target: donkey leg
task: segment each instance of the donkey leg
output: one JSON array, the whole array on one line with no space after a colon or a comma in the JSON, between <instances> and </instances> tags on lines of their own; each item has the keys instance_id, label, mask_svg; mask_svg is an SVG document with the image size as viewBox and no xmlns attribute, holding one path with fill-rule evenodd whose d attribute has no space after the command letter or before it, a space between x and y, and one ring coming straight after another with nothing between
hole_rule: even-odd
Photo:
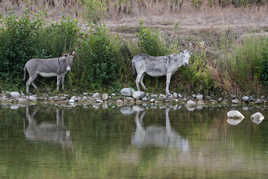
<instances>
[{"instance_id":1,"label":"donkey leg","mask_svg":"<svg viewBox=\"0 0 268 179\"><path fill-rule=\"evenodd\" d=\"M65 76L64 74L61 78L62 91L63 89L64 91L64 86Z\"/></svg>"},{"instance_id":2,"label":"donkey leg","mask_svg":"<svg viewBox=\"0 0 268 179\"><path fill-rule=\"evenodd\" d=\"M141 78L141 84L144 90L146 90L146 86L144 85L143 81L145 74L144 72Z\"/></svg>"},{"instance_id":3,"label":"donkey leg","mask_svg":"<svg viewBox=\"0 0 268 179\"><path fill-rule=\"evenodd\" d=\"M59 75L57 75L57 91L59 91L60 82L61 80L61 76Z\"/></svg>"},{"instance_id":4,"label":"donkey leg","mask_svg":"<svg viewBox=\"0 0 268 179\"><path fill-rule=\"evenodd\" d=\"M139 92L140 90L139 83L140 83L142 75L143 75L143 73L139 73L137 76L136 81L136 85Z\"/></svg>"},{"instance_id":5,"label":"donkey leg","mask_svg":"<svg viewBox=\"0 0 268 179\"><path fill-rule=\"evenodd\" d=\"M170 82L172 74L173 73L167 73L166 78L166 95L170 95L169 88Z\"/></svg>"},{"instance_id":6,"label":"donkey leg","mask_svg":"<svg viewBox=\"0 0 268 179\"><path fill-rule=\"evenodd\" d=\"M29 94L29 87L35 79L36 79L37 75L32 75L34 76L30 76L26 83L26 93Z\"/></svg>"}]
</instances>

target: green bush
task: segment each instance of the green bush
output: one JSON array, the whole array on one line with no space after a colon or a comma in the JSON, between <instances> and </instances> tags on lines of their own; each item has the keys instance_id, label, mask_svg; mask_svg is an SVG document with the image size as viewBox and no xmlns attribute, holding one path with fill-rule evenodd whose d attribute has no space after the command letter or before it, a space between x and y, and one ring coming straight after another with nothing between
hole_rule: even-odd
<instances>
[{"instance_id":1,"label":"green bush","mask_svg":"<svg viewBox=\"0 0 268 179\"><path fill-rule=\"evenodd\" d=\"M43 21L39 16L35 16L31 17L26 14L20 18L14 15L9 16L3 20L3 27L0 28L0 80L7 81L12 84L19 86L23 84L23 71L24 65L29 59L34 58L39 58L56 57L62 55L63 52L69 52L73 49L78 37L78 27L75 21L68 20L63 20L58 24L53 24L45 27Z\"/></svg>"},{"instance_id":2,"label":"green bush","mask_svg":"<svg viewBox=\"0 0 268 179\"><path fill-rule=\"evenodd\" d=\"M192 56L190 65L186 68L182 68L184 69L180 70L181 74L180 77L183 84L190 85L190 90L193 91L207 94L213 90L216 86L216 82L212 79L211 75L208 70L207 66L207 62L208 60L205 52L203 51L201 52L195 52Z\"/></svg>"},{"instance_id":3,"label":"green bush","mask_svg":"<svg viewBox=\"0 0 268 179\"><path fill-rule=\"evenodd\" d=\"M261 80L263 85L268 86L268 47L264 53L264 56L261 64L261 68L260 72L261 70L260 74Z\"/></svg>"},{"instance_id":4,"label":"green bush","mask_svg":"<svg viewBox=\"0 0 268 179\"><path fill-rule=\"evenodd\" d=\"M152 56L159 56L168 55L170 52L170 50L165 47L165 43L164 42L161 38L158 32L151 32L153 31L149 28L144 27L142 24L140 24L138 33L137 34L138 41L138 45L142 53L145 53Z\"/></svg>"},{"instance_id":5,"label":"green bush","mask_svg":"<svg viewBox=\"0 0 268 179\"><path fill-rule=\"evenodd\" d=\"M225 65L224 69L228 74L229 78L234 82L235 82L236 86L240 88L242 91L246 92L253 92L257 89L254 88L259 84L261 77L261 64L264 57L264 53L267 49L266 45L265 44L265 40L256 38L258 39L250 38L252 39L246 39L242 44L235 47L232 53L225 61Z\"/></svg>"},{"instance_id":6,"label":"green bush","mask_svg":"<svg viewBox=\"0 0 268 179\"><path fill-rule=\"evenodd\" d=\"M71 20L67 18L68 19L63 19L58 23L52 24L42 29L39 36L39 57L56 57L61 56L63 52L68 52L70 53L74 48L78 39L79 33L79 28L76 20Z\"/></svg>"},{"instance_id":7,"label":"green bush","mask_svg":"<svg viewBox=\"0 0 268 179\"><path fill-rule=\"evenodd\" d=\"M72 78L75 85L84 88L96 89L97 88L106 87L113 84L119 79L121 74L119 73L121 68L122 61L122 57L120 53L121 42L118 38L114 37L107 31L106 27L102 26L97 26L91 30L89 34L82 38L82 42L81 46L78 50L76 63L73 72Z\"/></svg>"},{"instance_id":8,"label":"green bush","mask_svg":"<svg viewBox=\"0 0 268 179\"><path fill-rule=\"evenodd\" d=\"M0 29L0 79L4 80L8 80L9 82L13 82L21 80L23 75L23 68L26 61L33 57L37 55L38 37L40 31L42 27L42 23L41 23L40 19L34 19L32 20L26 15L20 18L13 15L6 18L3 22L4 27Z\"/></svg>"}]
</instances>

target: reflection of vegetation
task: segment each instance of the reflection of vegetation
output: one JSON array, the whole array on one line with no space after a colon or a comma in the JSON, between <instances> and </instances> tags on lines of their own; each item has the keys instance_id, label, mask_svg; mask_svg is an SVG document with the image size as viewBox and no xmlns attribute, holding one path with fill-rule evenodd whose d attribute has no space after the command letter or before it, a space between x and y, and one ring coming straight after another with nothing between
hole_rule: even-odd
<instances>
[{"instance_id":1,"label":"reflection of vegetation","mask_svg":"<svg viewBox=\"0 0 268 179\"><path fill-rule=\"evenodd\" d=\"M249 111L246 115L246 119L242 123L235 127L228 125L225 121L226 110L206 110L190 112L184 110L176 111L170 111L169 115L172 128L189 140L190 147L190 151L182 154L180 150L160 148L140 148L130 145L132 133L135 129L134 115L128 116L124 116L115 110L97 110L78 108L70 110L64 109L65 123L65 127L71 131L71 135L74 147L73 152L69 149L65 149L58 145L39 142L34 143L25 140L23 132L25 116L25 109L21 108L17 111L0 108L0 124L1 128L0 135L1 145L0 150L1 154L0 175L5 176L21 178L116 178L128 177L141 178L147 177L150 178L196 178L231 178L240 177L251 178L258 177L262 178L265 174L267 161L263 156L268 141L267 128L265 121L258 127L249 120ZM165 115L164 111L148 110L144 119L144 126L158 125L165 126ZM42 106L36 116L37 122L55 121L55 109L51 107L46 107ZM263 113L266 117L267 112ZM246 170L251 167L250 171Z\"/></svg>"}]
</instances>

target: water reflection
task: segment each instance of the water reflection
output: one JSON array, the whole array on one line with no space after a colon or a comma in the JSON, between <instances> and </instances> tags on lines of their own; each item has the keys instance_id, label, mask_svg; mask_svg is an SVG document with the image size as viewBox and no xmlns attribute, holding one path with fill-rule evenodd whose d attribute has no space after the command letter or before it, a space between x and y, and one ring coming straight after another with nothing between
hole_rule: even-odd
<instances>
[{"instance_id":1,"label":"water reflection","mask_svg":"<svg viewBox=\"0 0 268 179\"><path fill-rule=\"evenodd\" d=\"M42 122L38 124L37 120L35 120L35 117L38 111L36 107L31 115L28 105L26 108L26 118L28 122L28 126L24 131L25 136L27 140L34 141L41 141L59 144L63 146L64 147L72 148L72 142L70 134L70 131L65 129L64 122L64 114L63 110L56 109L56 123L46 122Z\"/></svg>"},{"instance_id":2,"label":"water reflection","mask_svg":"<svg viewBox=\"0 0 268 179\"><path fill-rule=\"evenodd\" d=\"M157 147L170 148L177 148L185 152L189 150L189 145L188 140L180 136L177 132L172 129L169 117L169 113L170 109L166 109L165 111L166 125L165 127L161 127L152 125L148 127L143 127L143 119L146 113L144 110L141 115L139 110L138 112L137 110L135 118L136 129L133 136L132 137L132 144L136 145L139 147L153 146Z\"/></svg>"}]
</instances>

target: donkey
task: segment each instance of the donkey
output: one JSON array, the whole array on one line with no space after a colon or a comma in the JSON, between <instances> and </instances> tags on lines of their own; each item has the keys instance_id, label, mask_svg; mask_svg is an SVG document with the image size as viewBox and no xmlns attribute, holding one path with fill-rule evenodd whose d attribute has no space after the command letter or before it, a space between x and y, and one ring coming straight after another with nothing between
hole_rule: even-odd
<instances>
[{"instance_id":1,"label":"donkey","mask_svg":"<svg viewBox=\"0 0 268 179\"><path fill-rule=\"evenodd\" d=\"M52 77L57 76L57 91L59 91L60 82L62 86L62 90L64 90L64 81L65 75L69 70L70 72L75 52L73 51L71 55L65 55L61 57L56 58L42 59L31 59L27 61L24 67L24 82L26 79L26 71L28 71L29 77L29 78L26 83L26 92L28 95L29 91L29 87L32 83L32 86L36 89L38 89L34 82L34 81L37 77L39 75L43 77Z\"/></svg>"},{"instance_id":2,"label":"donkey","mask_svg":"<svg viewBox=\"0 0 268 179\"><path fill-rule=\"evenodd\" d=\"M132 144L136 145L139 147L153 146L157 147L168 148L177 148L182 150L180 151L187 152L189 149L189 145L188 140L182 137L176 132L171 128L171 126L169 118L169 110L171 109L166 109L165 113L166 121L166 126L164 127L150 126L146 128L145 129L142 125L142 121L144 117L145 113L145 110L139 117L139 110L136 114L135 121L136 125L136 129L134 134L132 137Z\"/></svg>"},{"instance_id":3,"label":"donkey","mask_svg":"<svg viewBox=\"0 0 268 179\"><path fill-rule=\"evenodd\" d=\"M132 60L132 67L134 74L137 73L136 82L137 89L140 90L139 84L140 82L144 90L146 90L146 88L143 82L143 80L145 73L153 77L166 76L166 94L170 96L169 88L171 77L178 69L179 67L188 65L189 63L190 55L190 51L186 50L185 50L181 53L177 54L173 54L166 56L157 56L155 57L144 54L140 54L135 56Z\"/></svg>"},{"instance_id":4,"label":"donkey","mask_svg":"<svg viewBox=\"0 0 268 179\"><path fill-rule=\"evenodd\" d=\"M64 124L64 112L57 109L56 112L56 123L46 122L44 122L38 123L34 118L37 112L37 110L35 110L31 115L30 113L28 105L26 108L26 118L28 122L28 127L24 130L25 138L31 141L41 141L53 143L62 145L63 147L72 148L72 142L70 134L70 131L65 129Z\"/></svg>"}]
</instances>

